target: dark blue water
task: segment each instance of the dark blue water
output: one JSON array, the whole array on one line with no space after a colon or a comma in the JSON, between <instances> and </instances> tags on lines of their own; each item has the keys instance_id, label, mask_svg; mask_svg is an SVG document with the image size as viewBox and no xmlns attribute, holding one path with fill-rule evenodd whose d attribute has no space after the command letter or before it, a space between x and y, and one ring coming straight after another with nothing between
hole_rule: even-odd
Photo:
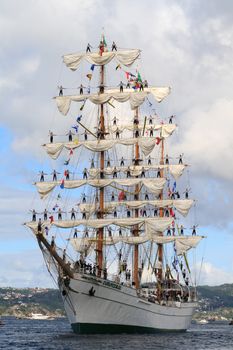
<instances>
[{"instance_id":1,"label":"dark blue water","mask_svg":"<svg viewBox=\"0 0 233 350\"><path fill-rule=\"evenodd\" d=\"M179 334L169 333L150 335L90 335L86 336L73 334L66 319L60 319L52 321L36 320L18 320L11 318L4 318L5 325L0 328L0 349L15 350L13 349L34 350L80 350L93 350L97 349L106 350L118 350L123 349L130 350L164 349L181 350L197 349L199 350L216 349L233 350L233 327L226 324L221 324L213 323L205 325L192 325L189 331Z\"/></svg>"}]
</instances>

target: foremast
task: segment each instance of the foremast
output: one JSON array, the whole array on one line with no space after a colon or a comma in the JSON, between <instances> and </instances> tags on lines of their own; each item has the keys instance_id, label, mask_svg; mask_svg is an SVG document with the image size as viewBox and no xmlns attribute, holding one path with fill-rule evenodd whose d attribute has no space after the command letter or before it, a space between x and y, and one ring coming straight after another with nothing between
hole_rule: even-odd
<instances>
[{"instance_id":1,"label":"foremast","mask_svg":"<svg viewBox=\"0 0 233 350\"><path fill-rule=\"evenodd\" d=\"M103 269L103 244L104 232L104 228L99 228L98 232L97 249L97 258L98 276L101 277L101 273ZM100 106L100 118L99 133L100 139L104 139L105 137L105 129L104 110L104 106L102 103ZM100 196L99 197L100 201L99 212L99 218L103 219L104 209L104 187L103 187L99 189L99 191ZM101 151L99 156L100 166L100 178L103 179L104 177L105 155L105 151ZM104 93L104 73L105 67L103 64L100 68L100 94ZM102 44L103 42L103 37L102 39Z\"/></svg>"},{"instance_id":2,"label":"foremast","mask_svg":"<svg viewBox=\"0 0 233 350\"><path fill-rule=\"evenodd\" d=\"M139 287L139 280L138 269L139 251L139 247L140 246L136 245L134 247L134 255L133 264L134 262L133 271L133 277L135 285L135 288L138 289ZM138 141L135 145L135 165L139 165L140 154L139 153L139 146ZM138 126L139 122L138 107L135 112L134 123L136 123L136 127ZM139 225L135 225L134 229L133 230L133 235L135 236L139 236ZM135 194L137 201L138 199L140 190L139 189L139 185L136 185L135 188ZM139 210L137 209L135 209L135 217L138 218L139 214Z\"/></svg>"}]
</instances>

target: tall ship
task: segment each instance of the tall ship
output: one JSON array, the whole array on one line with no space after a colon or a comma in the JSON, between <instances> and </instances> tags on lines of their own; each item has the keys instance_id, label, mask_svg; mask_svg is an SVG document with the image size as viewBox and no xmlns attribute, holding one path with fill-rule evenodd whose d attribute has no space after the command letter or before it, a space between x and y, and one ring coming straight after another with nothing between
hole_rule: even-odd
<instances>
[{"instance_id":1,"label":"tall ship","mask_svg":"<svg viewBox=\"0 0 233 350\"><path fill-rule=\"evenodd\" d=\"M195 201L189 198L191 190L179 179L187 169L183 154L174 155L169 148L169 138L177 128L173 115L163 118L157 114L157 106L171 93L171 88L152 86L143 75L140 65L142 53L139 49L122 49L114 42L109 47L103 34L98 47L94 48L89 44L83 52L63 55L63 63L75 74L82 68L81 82L73 88L74 94L69 94L69 88L59 84L55 100L59 113L69 119L71 125L60 137L56 130L49 131L49 141L42 146L51 160L52 167L40 171L39 178L35 185L41 200L41 207L32 209L32 219L24 224L33 232L44 258L48 270L60 290L67 316L74 332L79 333L151 333L161 331L184 331L189 327L197 302L195 284L189 264L189 255L203 237L196 233L196 221L188 228L184 221Z\"/></svg>"}]
</instances>

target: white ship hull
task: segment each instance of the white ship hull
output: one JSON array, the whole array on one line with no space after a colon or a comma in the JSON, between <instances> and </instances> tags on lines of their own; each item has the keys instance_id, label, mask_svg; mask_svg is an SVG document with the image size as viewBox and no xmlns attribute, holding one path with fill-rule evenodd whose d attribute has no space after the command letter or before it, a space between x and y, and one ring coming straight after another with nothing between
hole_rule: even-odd
<instances>
[{"instance_id":1,"label":"white ship hull","mask_svg":"<svg viewBox=\"0 0 233 350\"><path fill-rule=\"evenodd\" d=\"M177 303L170 305L161 305L149 302L145 299L137 297L135 289L124 286L121 286L109 281L100 280L90 276L84 276L79 275L70 281L69 287L60 286L67 315L73 329L77 333L152 333L160 331L185 331L189 327L194 310L197 305L195 302ZM94 297L90 295L89 290L93 287L95 291Z\"/></svg>"}]
</instances>

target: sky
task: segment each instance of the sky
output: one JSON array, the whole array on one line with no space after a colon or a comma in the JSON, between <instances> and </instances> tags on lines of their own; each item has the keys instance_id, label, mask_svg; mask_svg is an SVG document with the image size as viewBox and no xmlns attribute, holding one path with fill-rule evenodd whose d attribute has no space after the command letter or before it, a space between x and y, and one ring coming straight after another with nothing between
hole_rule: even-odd
<instances>
[{"instance_id":1,"label":"sky","mask_svg":"<svg viewBox=\"0 0 233 350\"><path fill-rule=\"evenodd\" d=\"M57 130L68 128L69 122L58 112L52 99L57 93L57 85L70 83L77 87L85 74L85 68L76 75L65 68L62 59L62 54L85 50L87 43L97 46L103 28L108 42L115 41L120 48L140 48L142 52L142 72L151 85L172 87L172 94L156 108L156 112L168 116L175 113L178 129L171 142L174 155L184 153L185 160L191 165L189 172L192 195L198 200L194 214L199 233L208 236L200 246L200 252L197 256L197 265L201 270L198 283L213 285L233 282L233 218L231 213L233 162L232 150L233 146L233 102L232 98L233 84L233 1L171 0L156 1L124 0L113 1L95 0L49 0L45 1L33 0L1 0L0 5L0 149L0 199L0 259L0 286L31 287L54 287L46 268L34 237L22 224L29 219L29 210L38 202L38 195L32 185L42 165L53 166L52 162L47 160L41 145L48 141L48 131L55 125Z\"/></svg>"}]
</instances>

